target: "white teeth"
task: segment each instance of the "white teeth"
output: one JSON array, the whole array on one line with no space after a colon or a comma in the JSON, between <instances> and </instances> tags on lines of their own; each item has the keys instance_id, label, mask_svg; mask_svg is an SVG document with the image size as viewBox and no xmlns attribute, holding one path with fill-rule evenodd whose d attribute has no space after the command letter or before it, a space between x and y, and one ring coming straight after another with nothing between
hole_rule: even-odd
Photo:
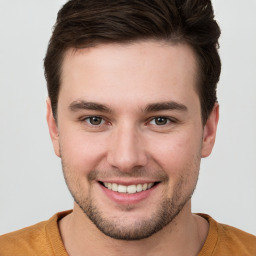
<instances>
[{"instance_id":1,"label":"white teeth","mask_svg":"<svg viewBox=\"0 0 256 256\"><path fill-rule=\"evenodd\" d=\"M127 187L127 193L128 193L132 194L137 192L137 186L135 185L131 185Z\"/></svg>"},{"instance_id":2,"label":"white teeth","mask_svg":"<svg viewBox=\"0 0 256 256\"><path fill-rule=\"evenodd\" d=\"M138 184L136 187L137 192L141 192L143 189L142 184Z\"/></svg>"},{"instance_id":3,"label":"white teeth","mask_svg":"<svg viewBox=\"0 0 256 256\"><path fill-rule=\"evenodd\" d=\"M147 188L149 186L145 183L146 184L143 184L142 188L144 192Z\"/></svg>"},{"instance_id":4,"label":"white teeth","mask_svg":"<svg viewBox=\"0 0 256 256\"><path fill-rule=\"evenodd\" d=\"M126 193L127 191L127 186L122 185L118 185L118 192L121 193Z\"/></svg>"},{"instance_id":5,"label":"white teeth","mask_svg":"<svg viewBox=\"0 0 256 256\"><path fill-rule=\"evenodd\" d=\"M110 188L114 191L118 191L118 185L114 183L112 183L112 188Z\"/></svg>"},{"instance_id":6,"label":"white teeth","mask_svg":"<svg viewBox=\"0 0 256 256\"><path fill-rule=\"evenodd\" d=\"M148 183L148 189L150 189L152 187L154 183L150 183L149 185Z\"/></svg>"},{"instance_id":7,"label":"white teeth","mask_svg":"<svg viewBox=\"0 0 256 256\"><path fill-rule=\"evenodd\" d=\"M132 185L127 186L114 183L104 183L104 186L109 189L116 192L123 193L133 194L135 193L144 191L151 188L155 184L153 183L146 183L142 184Z\"/></svg>"}]
</instances>

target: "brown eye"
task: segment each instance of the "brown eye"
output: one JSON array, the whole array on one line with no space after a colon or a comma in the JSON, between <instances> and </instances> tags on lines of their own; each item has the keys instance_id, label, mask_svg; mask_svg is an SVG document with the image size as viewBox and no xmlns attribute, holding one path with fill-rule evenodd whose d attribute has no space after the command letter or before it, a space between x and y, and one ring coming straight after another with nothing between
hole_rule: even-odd
<instances>
[{"instance_id":1,"label":"brown eye","mask_svg":"<svg viewBox=\"0 0 256 256\"><path fill-rule=\"evenodd\" d=\"M96 125L101 125L103 121L103 119L101 117L94 116L86 118L86 121L91 125L98 126Z\"/></svg>"},{"instance_id":2,"label":"brown eye","mask_svg":"<svg viewBox=\"0 0 256 256\"><path fill-rule=\"evenodd\" d=\"M161 126L161 125L165 125L170 122L168 118L162 117L158 117L154 118L151 122L152 122L156 125Z\"/></svg>"},{"instance_id":3,"label":"brown eye","mask_svg":"<svg viewBox=\"0 0 256 256\"><path fill-rule=\"evenodd\" d=\"M157 125L165 125L167 123L167 119L162 117L160 117L156 118L156 121L155 121Z\"/></svg>"}]
</instances>

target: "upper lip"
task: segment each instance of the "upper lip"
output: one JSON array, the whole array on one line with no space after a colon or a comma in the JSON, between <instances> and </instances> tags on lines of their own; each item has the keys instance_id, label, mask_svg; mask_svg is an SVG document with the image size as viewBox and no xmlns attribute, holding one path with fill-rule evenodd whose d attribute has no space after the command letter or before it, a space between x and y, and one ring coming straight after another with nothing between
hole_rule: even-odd
<instances>
[{"instance_id":1,"label":"upper lip","mask_svg":"<svg viewBox=\"0 0 256 256\"><path fill-rule=\"evenodd\" d=\"M159 181L151 180L145 180L147 179L141 180L120 180L116 179L114 180L110 179L112 180L99 180L99 182L106 183L114 183L127 186L131 185L135 185L149 183L155 183Z\"/></svg>"}]
</instances>

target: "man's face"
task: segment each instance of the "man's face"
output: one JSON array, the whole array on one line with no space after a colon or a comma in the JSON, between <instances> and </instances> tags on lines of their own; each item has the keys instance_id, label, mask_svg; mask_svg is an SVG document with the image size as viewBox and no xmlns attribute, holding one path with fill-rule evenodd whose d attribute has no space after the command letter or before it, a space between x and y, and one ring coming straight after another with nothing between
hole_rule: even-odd
<instances>
[{"instance_id":1,"label":"man's face","mask_svg":"<svg viewBox=\"0 0 256 256\"><path fill-rule=\"evenodd\" d=\"M54 121L50 113L50 103L48 110L48 120L56 154L61 157L65 179L76 203L102 232L117 239L133 240L148 237L170 223L181 210L188 211L191 197L197 182L201 157L209 154L213 144L206 147L206 132L202 125L199 96L196 91L197 71L195 56L188 45L174 45L148 41L124 45L101 45L93 48L67 52L63 64L61 86L58 105L58 125L54 128Z\"/></svg>"}]
</instances>

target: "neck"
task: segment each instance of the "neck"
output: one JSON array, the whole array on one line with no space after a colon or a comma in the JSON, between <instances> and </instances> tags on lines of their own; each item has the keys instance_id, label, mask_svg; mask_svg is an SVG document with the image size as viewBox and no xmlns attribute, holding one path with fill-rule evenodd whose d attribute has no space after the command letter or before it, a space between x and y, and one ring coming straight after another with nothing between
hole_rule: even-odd
<instances>
[{"instance_id":1,"label":"neck","mask_svg":"<svg viewBox=\"0 0 256 256\"><path fill-rule=\"evenodd\" d=\"M150 237L145 239L134 241L126 241L113 239L103 234L87 217L80 208L80 207L75 204L73 213L70 214L61 220L59 223L60 232L66 249L70 256L91 255L125 255L123 256L130 255L136 256L145 255L171 255L175 256L186 255L197 255L202 247L206 239L208 231L208 223L204 218L191 214L191 202L189 201L175 219L164 228Z\"/></svg>"}]
</instances>

